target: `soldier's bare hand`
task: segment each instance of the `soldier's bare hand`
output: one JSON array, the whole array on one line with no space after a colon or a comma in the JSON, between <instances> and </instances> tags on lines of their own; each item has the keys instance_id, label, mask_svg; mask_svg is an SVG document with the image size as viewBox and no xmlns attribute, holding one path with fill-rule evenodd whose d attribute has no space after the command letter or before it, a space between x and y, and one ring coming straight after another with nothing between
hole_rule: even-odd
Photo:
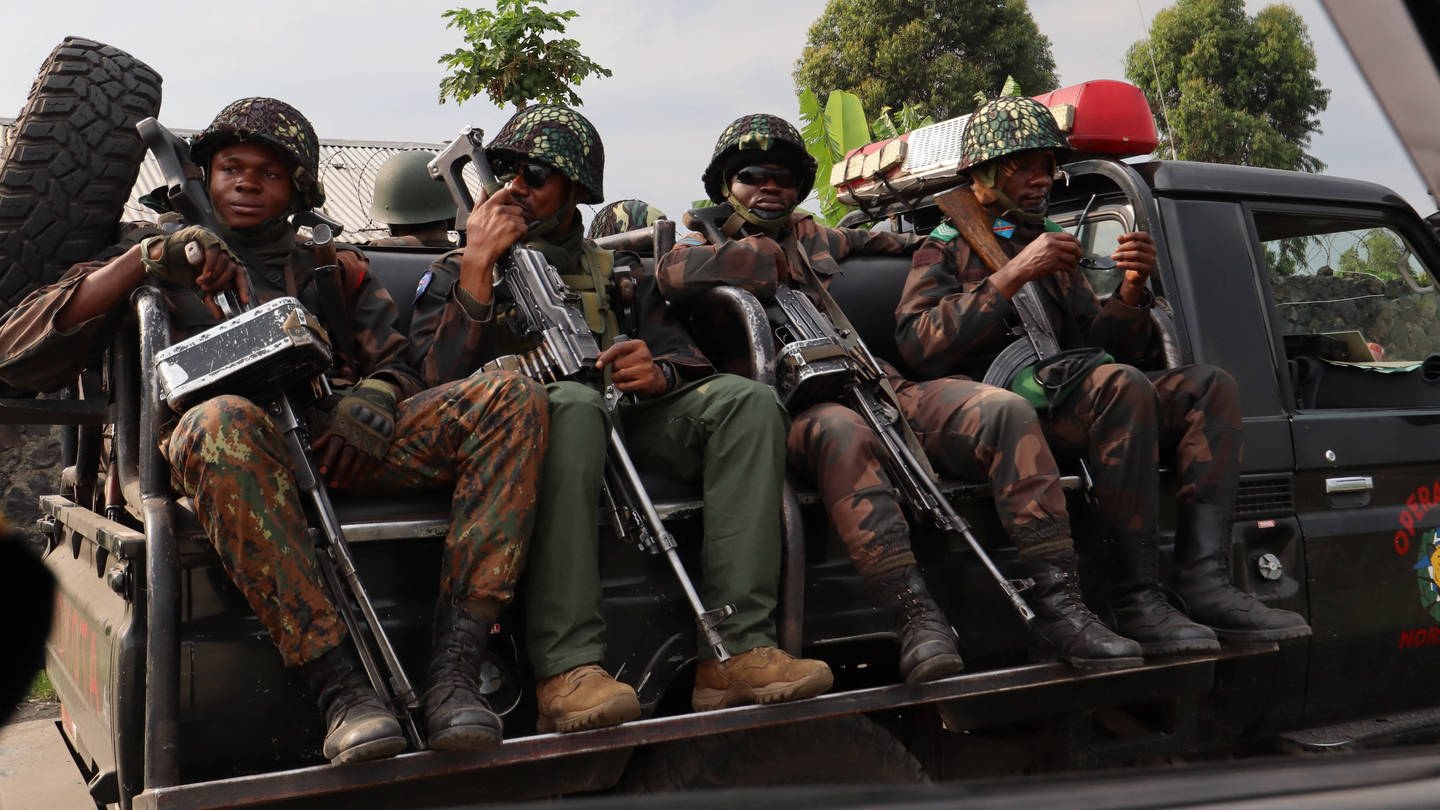
<instances>
[{"instance_id":1,"label":"soldier's bare hand","mask_svg":"<svg viewBox=\"0 0 1440 810\"><path fill-rule=\"evenodd\" d=\"M658 396L667 392L667 384L663 374L655 362L645 341L637 339L616 341L600 354L596 362L597 368L610 368L612 382L620 391L646 397Z\"/></svg>"},{"instance_id":2,"label":"soldier's bare hand","mask_svg":"<svg viewBox=\"0 0 1440 810\"><path fill-rule=\"evenodd\" d=\"M528 227L525 209L514 197L509 186L504 186L493 194L486 196L473 207L466 221L467 255L472 248L490 260L490 264L526 234Z\"/></svg>"},{"instance_id":3,"label":"soldier's bare hand","mask_svg":"<svg viewBox=\"0 0 1440 810\"><path fill-rule=\"evenodd\" d=\"M1111 255L1119 269L1124 270L1126 283L1143 287L1156 266L1157 253L1153 238L1146 232L1129 232L1121 235L1118 240L1117 248Z\"/></svg>"},{"instance_id":4,"label":"soldier's bare hand","mask_svg":"<svg viewBox=\"0 0 1440 810\"><path fill-rule=\"evenodd\" d=\"M1073 235L1065 232L1045 232L1025 247L1001 269L1009 272L1020 284L1060 272L1069 272L1075 268L1082 256L1081 244Z\"/></svg>"},{"instance_id":5,"label":"soldier's bare hand","mask_svg":"<svg viewBox=\"0 0 1440 810\"><path fill-rule=\"evenodd\" d=\"M248 273L244 265L229 251L213 245L203 249L197 241L186 244L185 253L192 266L199 268L194 280L195 285L201 292L203 301L217 319L224 317L216 302L218 296L226 292L233 292L242 306L248 306L252 300L252 291Z\"/></svg>"}]
</instances>

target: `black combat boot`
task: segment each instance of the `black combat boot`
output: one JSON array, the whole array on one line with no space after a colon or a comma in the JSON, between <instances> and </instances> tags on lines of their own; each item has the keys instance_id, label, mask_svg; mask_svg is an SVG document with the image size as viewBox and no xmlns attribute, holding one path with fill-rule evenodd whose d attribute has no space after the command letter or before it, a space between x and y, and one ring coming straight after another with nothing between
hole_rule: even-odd
<instances>
[{"instance_id":1,"label":"black combat boot","mask_svg":"<svg viewBox=\"0 0 1440 810\"><path fill-rule=\"evenodd\" d=\"M492 710L480 690L480 662L488 638L489 622L457 606L446 604L437 609L435 646L427 675L423 706L429 748L444 750L490 750L499 746L502 739L502 721Z\"/></svg>"},{"instance_id":2,"label":"black combat boot","mask_svg":"<svg viewBox=\"0 0 1440 810\"><path fill-rule=\"evenodd\" d=\"M956 634L929 593L920 571L912 564L872 577L865 577L866 588L881 605L892 614L901 651L899 666L900 673L907 683L916 684L947 677L963 671L963 662L957 650Z\"/></svg>"},{"instance_id":3,"label":"black combat boot","mask_svg":"<svg viewBox=\"0 0 1440 810\"><path fill-rule=\"evenodd\" d=\"M1139 643L1145 656L1219 651L1219 644L1211 628L1193 622L1171 604L1159 587L1159 556L1155 535L1130 532L1114 532L1109 557L1112 579L1112 601L1116 633Z\"/></svg>"},{"instance_id":4,"label":"black combat boot","mask_svg":"<svg viewBox=\"0 0 1440 810\"><path fill-rule=\"evenodd\" d=\"M1270 608L1249 593L1236 588L1231 578L1231 516L1229 510L1213 505L1191 503L1178 508L1175 548L1176 591L1183 601L1186 613L1193 619L1214 629L1219 638L1226 641L1266 642L1311 636L1311 628L1302 616L1292 611Z\"/></svg>"},{"instance_id":5,"label":"black combat boot","mask_svg":"<svg viewBox=\"0 0 1440 810\"><path fill-rule=\"evenodd\" d=\"M407 742L402 729L394 714L379 698L348 645L343 643L300 669L310 691L317 699L327 728L322 750L323 755L334 764L376 759L395 755L406 748Z\"/></svg>"},{"instance_id":6,"label":"black combat boot","mask_svg":"<svg viewBox=\"0 0 1440 810\"><path fill-rule=\"evenodd\" d=\"M1069 551L1023 562L1022 569L1033 584L1025 593L1026 600L1035 613L1032 629L1040 638L1073 667L1084 670L1110 670L1138 666L1143 663L1141 646L1137 642L1120 636L1105 626L1083 601L1079 586L1075 554Z\"/></svg>"}]
</instances>

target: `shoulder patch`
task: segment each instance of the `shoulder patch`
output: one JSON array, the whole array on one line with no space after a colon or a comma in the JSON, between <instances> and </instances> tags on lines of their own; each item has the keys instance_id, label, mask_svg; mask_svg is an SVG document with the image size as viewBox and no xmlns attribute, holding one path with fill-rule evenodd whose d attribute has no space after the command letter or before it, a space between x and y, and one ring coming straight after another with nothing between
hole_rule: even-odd
<instances>
[{"instance_id":1,"label":"shoulder patch","mask_svg":"<svg viewBox=\"0 0 1440 810\"><path fill-rule=\"evenodd\" d=\"M1007 239L1011 238L1016 228L1016 225L1002 218L997 217L992 224L992 231L996 236Z\"/></svg>"},{"instance_id":2,"label":"shoulder patch","mask_svg":"<svg viewBox=\"0 0 1440 810\"><path fill-rule=\"evenodd\" d=\"M676 244L692 247L702 246L706 244L705 238L693 232L677 240Z\"/></svg>"},{"instance_id":3,"label":"shoulder patch","mask_svg":"<svg viewBox=\"0 0 1440 810\"><path fill-rule=\"evenodd\" d=\"M425 293L431 282L434 278L434 271L427 269L419 279L415 293L415 300L418 300Z\"/></svg>"},{"instance_id":4,"label":"shoulder patch","mask_svg":"<svg viewBox=\"0 0 1440 810\"><path fill-rule=\"evenodd\" d=\"M948 222L943 222L930 232L929 237L934 239L942 243L948 243L957 237L960 233Z\"/></svg>"}]
</instances>

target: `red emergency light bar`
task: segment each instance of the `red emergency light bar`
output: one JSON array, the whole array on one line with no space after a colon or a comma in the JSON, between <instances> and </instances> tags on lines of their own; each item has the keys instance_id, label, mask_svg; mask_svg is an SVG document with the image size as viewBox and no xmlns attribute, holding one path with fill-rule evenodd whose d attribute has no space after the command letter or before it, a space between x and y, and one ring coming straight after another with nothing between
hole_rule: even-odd
<instances>
[{"instance_id":1,"label":"red emergency light bar","mask_svg":"<svg viewBox=\"0 0 1440 810\"><path fill-rule=\"evenodd\" d=\"M959 173L961 140L968 114L924 127L896 138L875 142L854 150L832 168L830 179L841 201L855 206L888 202L901 195L914 195L950 185ZM1098 155L1119 158L1148 154L1158 145L1158 138L1153 117L1142 91L1133 85L1115 80L1096 80L1058 89L1033 98L1050 109L1078 155Z\"/></svg>"}]
</instances>

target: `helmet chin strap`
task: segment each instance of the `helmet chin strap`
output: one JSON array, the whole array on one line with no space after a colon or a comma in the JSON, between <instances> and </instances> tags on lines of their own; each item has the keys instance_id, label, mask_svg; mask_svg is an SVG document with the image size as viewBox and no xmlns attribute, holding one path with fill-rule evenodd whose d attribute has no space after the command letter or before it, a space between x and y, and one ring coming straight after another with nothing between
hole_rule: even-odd
<instances>
[{"instance_id":1,"label":"helmet chin strap","mask_svg":"<svg viewBox=\"0 0 1440 810\"><path fill-rule=\"evenodd\" d=\"M972 184L981 190L980 198L982 202L988 204L987 196L1004 206L1001 218L1011 218L1029 225L1043 225L1048 207L1048 198L1036 209L1021 208L1012 198L1000 190L999 186L1009 177L1000 175L1000 167L993 164L979 167L971 172Z\"/></svg>"},{"instance_id":2,"label":"helmet chin strap","mask_svg":"<svg viewBox=\"0 0 1440 810\"><path fill-rule=\"evenodd\" d=\"M552 214L542 219L530 223L524 239L541 239L554 232L559 228L567 213L574 214L580 194L578 187L572 186L567 204L561 206Z\"/></svg>"},{"instance_id":3,"label":"helmet chin strap","mask_svg":"<svg viewBox=\"0 0 1440 810\"><path fill-rule=\"evenodd\" d=\"M773 237L788 223L791 212L794 210L794 205L782 211L758 211L745 206L727 189L726 196L727 200L741 219ZM730 230L728 222L726 232Z\"/></svg>"}]
</instances>

